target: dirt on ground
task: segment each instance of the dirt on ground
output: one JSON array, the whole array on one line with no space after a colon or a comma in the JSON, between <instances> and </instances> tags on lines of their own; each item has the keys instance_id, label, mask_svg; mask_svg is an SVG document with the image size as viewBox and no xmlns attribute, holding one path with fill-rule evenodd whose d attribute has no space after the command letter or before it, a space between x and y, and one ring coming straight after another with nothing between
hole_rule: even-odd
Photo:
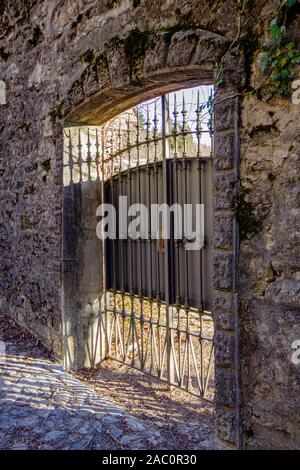
<instances>
[{"instance_id":1,"label":"dirt on ground","mask_svg":"<svg viewBox=\"0 0 300 470\"><path fill-rule=\"evenodd\" d=\"M133 415L146 422L151 422L161 430L168 441L174 443L174 449L196 449L205 447L212 448L213 444L214 422L214 406L198 397L193 396L182 390L174 387L170 388L167 384L128 366L112 360L107 360L93 370L87 368L73 374L91 386L100 394L108 397L115 403L124 408Z\"/></svg>"}]
</instances>

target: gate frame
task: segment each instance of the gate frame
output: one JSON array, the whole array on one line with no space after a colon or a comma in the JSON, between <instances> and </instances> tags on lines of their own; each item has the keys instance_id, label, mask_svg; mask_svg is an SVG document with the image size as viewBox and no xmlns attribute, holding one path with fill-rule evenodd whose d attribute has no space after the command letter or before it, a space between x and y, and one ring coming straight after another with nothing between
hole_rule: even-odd
<instances>
[{"instance_id":1,"label":"gate frame","mask_svg":"<svg viewBox=\"0 0 300 470\"><path fill-rule=\"evenodd\" d=\"M213 195L213 268L215 348L216 435L218 444L240 449L242 442L239 344L240 336L238 305L238 268L239 246L238 226L236 210L239 196L239 150L240 146L239 127L240 103L238 88L244 76L241 66L241 59L238 51L233 51L235 55L229 54L224 59L224 73L229 77L216 92L214 110ZM213 64L218 56L218 49L212 54L207 43L202 48L203 56L207 58L210 53L210 60L198 65L194 64L177 65L173 68L162 66L147 74L140 81L131 81L126 77L115 85L112 79L109 87L92 94L89 98L83 96L82 103L78 106L78 96L68 96L68 104L63 111L66 122L74 122L78 125L100 125L109 119L141 102L162 94L184 88L214 83L215 72ZM74 258L70 259L65 245L70 243L66 238L64 229L63 282L63 295L62 307L64 356L68 357L70 345L68 341L73 334L78 335L78 331L70 333L65 326L78 321L74 300L77 278L74 274L78 267L76 253ZM76 196L71 194L68 205L64 207L64 214L77 205ZM77 368L78 364L65 361L65 368ZM70 289L70 272L72 281L76 284ZM216 35L221 43L225 38ZM87 73L86 78L87 87L89 78ZM76 245L78 237L72 243Z\"/></svg>"},{"instance_id":2,"label":"gate frame","mask_svg":"<svg viewBox=\"0 0 300 470\"><path fill-rule=\"evenodd\" d=\"M129 332L127 336L126 347L125 344L125 333L123 329L125 318L131 317L130 329L135 330L129 343L133 346L136 340L139 344L139 338L142 344L137 348L139 361L137 363L133 360L131 366L142 372L166 381L168 385L178 387L211 403L215 402L211 397L210 393L207 394L208 381L211 375L211 360L214 355L214 343L213 338L209 339L205 338L206 334L202 332L202 322L205 315L213 321L211 314L212 298L208 291L209 288L212 294L212 280L210 275L207 279L208 271L203 278L203 268L207 264L203 264L199 251L199 259L197 264L194 268L192 276L197 278L197 273L201 271L198 282L201 282L201 292L204 279L205 281L205 287L199 299L193 301L187 291L180 292L180 285L175 286L177 274L172 270L178 271L178 267L173 267L178 261L178 247L175 249L175 239L171 238L164 243L164 273L161 280L164 287L160 286L160 297L161 301L157 300L157 286L153 287L151 278L151 288L149 284L144 284L143 299L153 305L163 305L166 310L164 320L159 315L159 319L154 320L152 317L152 309L149 317L145 322L148 323L150 330L146 339L141 331L140 339L135 328L137 324L141 326L144 325L143 315L141 311L134 313L134 308L129 312L125 313L124 298L131 299L131 289L128 284L133 281L131 275L127 270L131 271L132 267L125 269L127 276L124 272L123 262L119 257L118 250L121 246L117 243L117 247L113 248L114 240L111 244L103 243L107 247L103 250L104 266L103 278L105 279L108 274L109 281L103 283L103 294L108 291L113 306L107 309L107 302L104 308L107 312L105 314L105 328L107 341L105 359L110 359L115 360L124 364L130 365L127 358L128 350ZM110 149L115 134L116 140L120 139L120 121L119 119L124 118L124 125L127 126L128 122L125 116L127 111L114 118L108 122L108 128L105 123L102 129L96 130L96 135L102 135L102 173L105 177L102 179L103 193L103 202L113 204L113 195L115 191L119 194L118 184L120 184L123 179L125 173L126 179L130 180L130 185L134 190L135 184L131 182L137 169L137 175L141 169L156 167L156 163L160 164L155 173L160 173L161 179L159 184L162 188L162 199L160 202L178 203L179 192L178 180L176 186L176 196L175 200L169 199L170 193L171 186L176 183L171 183L171 172L178 172L177 165L180 162L197 163L196 168L197 179L200 191L198 203L204 200L207 204L207 198L209 197L209 208L206 216L211 220L206 222L211 226L206 229L206 236L209 240L210 252L212 247L212 194L209 193L212 191L212 155L202 155L199 146L202 133L198 128L198 119L202 120L199 114L200 104L200 96L198 90L197 97L193 104L197 119L196 129L190 130L197 139L197 154L179 150L179 155L173 155L171 158L169 141L170 131L170 114L186 114L185 104L177 105L173 104L172 111L169 105L170 94L165 94L156 99L160 103L162 132L158 139L161 143L161 154L158 158L158 160L149 158L149 154L147 149L147 163L144 159L141 163L137 156L136 166L132 165L122 167L120 157L123 152L127 155L130 161L129 153L132 148L143 148L145 144L148 150L150 143L154 144L156 131L151 138L149 135L149 117L147 113L146 133L146 137L140 139L138 130L132 145L125 129L125 139L124 148L119 144L114 145L114 152L105 155L105 149L107 142ZM182 363L180 357L176 357L174 341L174 334L176 337L176 327L174 323L175 316L177 319L177 327L183 335L188 344L187 357L192 353L195 368L200 367L196 372L197 384L196 389L199 393L195 392L195 388L192 384L188 362L187 365L184 358ZM153 349L152 340L156 341L156 336L152 328L155 327L161 332L160 326L165 331L166 339L163 343L163 355L159 366L155 348L155 359L156 367L152 370ZM201 353L204 344L208 345L207 340L210 344L209 359L205 376L203 365L203 356L199 357L200 362L196 366L196 361L194 347L192 338L196 336L201 344ZM188 320L184 328L180 321L180 310L186 311L187 318L193 318L195 321L195 313L199 322L199 329L198 334L191 333ZM147 342L146 351L150 345L151 366L145 367L143 360L143 345L145 341ZM190 119L186 117L182 130L175 126L177 138L181 137L186 140L184 127L190 124ZM139 282L135 278L135 283L131 284L135 291L136 298L140 300ZM112 173L110 173L110 164L115 161L121 167L114 171L114 166L112 163ZM116 306L116 296L120 296L122 300L122 307ZM209 267L212 268L212 253L206 255L209 259ZM138 127L138 116L136 116L137 122L132 122L133 128ZM150 122L157 122L157 114L154 115ZM119 129L117 132L110 135L110 130L115 128ZM140 249L136 253L137 258L142 255ZM138 112L139 106L130 109ZM121 280L120 275L116 266L120 266ZM142 279L141 274L140 270L138 274L139 279ZM115 324L115 332L111 334L112 329ZM115 177L117 177L116 188L114 184ZM149 254L148 250L149 244L146 249L148 259ZM151 255L150 265L152 261L152 249L150 249ZM142 264L145 261L141 261L140 268L142 271ZM188 185L186 180L184 184L181 180L181 184ZM206 132L211 136L210 132L207 128ZM131 248L127 245L127 249L131 252ZM128 197L128 187L125 191ZM185 304L188 296L188 306ZM183 379L187 373L186 382ZM108 164L107 175L105 169ZM188 252L184 252L189 259ZM122 182L122 187L121 194L124 190ZM140 156L141 149L137 152ZM121 250L123 255L124 245ZM186 276L188 267L185 268ZM105 136L108 130L109 136ZM154 259L157 257L154 252ZM206 293L203 299L203 292ZM101 322L101 315L98 320ZM201 376L201 386L199 381ZM142 105L147 104L143 101ZM185 347L183 353L185 356ZM143 185L148 183L142 182ZM119 341L120 351L118 348ZM194 291L192 295L196 295ZM124 286L125 280L126 289ZM150 180L148 184L151 185ZM192 169L193 165L189 168Z\"/></svg>"}]
</instances>

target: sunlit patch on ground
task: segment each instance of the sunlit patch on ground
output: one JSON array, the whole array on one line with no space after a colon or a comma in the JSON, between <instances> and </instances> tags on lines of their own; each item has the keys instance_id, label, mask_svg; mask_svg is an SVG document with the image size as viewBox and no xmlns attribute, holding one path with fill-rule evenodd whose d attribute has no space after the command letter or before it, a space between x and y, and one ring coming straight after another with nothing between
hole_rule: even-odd
<instances>
[{"instance_id":1,"label":"sunlit patch on ground","mask_svg":"<svg viewBox=\"0 0 300 470\"><path fill-rule=\"evenodd\" d=\"M5 342L6 352L0 363L0 449L174 449L208 449L213 447L213 407L178 390L168 390L165 384L134 370L107 361L104 368L69 374L31 337L18 326L12 327L4 316L0 316L0 339Z\"/></svg>"}]
</instances>

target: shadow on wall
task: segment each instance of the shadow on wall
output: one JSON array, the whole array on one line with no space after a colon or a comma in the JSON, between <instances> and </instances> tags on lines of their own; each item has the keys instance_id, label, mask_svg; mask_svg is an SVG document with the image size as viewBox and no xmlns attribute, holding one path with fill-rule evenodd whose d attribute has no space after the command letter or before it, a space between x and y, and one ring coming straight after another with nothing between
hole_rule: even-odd
<instances>
[{"instance_id":1,"label":"shadow on wall","mask_svg":"<svg viewBox=\"0 0 300 470\"><path fill-rule=\"evenodd\" d=\"M63 300L63 329L64 351L64 366L68 368L77 369L84 366L91 367L101 360L101 339L99 315L101 306L99 302L99 297L102 286L102 242L96 237L96 209L101 202L100 159L98 135L95 128L78 127L65 129L64 166L64 203L63 280L64 287Z\"/></svg>"}]
</instances>

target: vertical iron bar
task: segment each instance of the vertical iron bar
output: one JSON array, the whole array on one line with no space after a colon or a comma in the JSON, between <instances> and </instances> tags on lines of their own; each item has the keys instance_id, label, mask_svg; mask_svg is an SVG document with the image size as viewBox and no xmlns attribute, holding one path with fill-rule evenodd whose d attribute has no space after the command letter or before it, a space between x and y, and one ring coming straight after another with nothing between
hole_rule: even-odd
<instances>
[{"instance_id":1,"label":"vertical iron bar","mask_svg":"<svg viewBox=\"0 0 300 470\"><path fill-rule=\"evenodd\" d=\"M144 322L143 299L143 245L142 247L143 241L140 235L138 240L139 264L140 272L139 289L138 293L140 312L140 322L141 352L140 363L142 370L144 367ZM139 121L139 111L137 106L136 111L137 115L136 135L137 157L138 186L138 200L141 204L141 170L140 161L139 138L139 132L140 128ZM142 227L140 227L141 232Z\"/></svg>"},{"instance_id":2,"label":"vertical iron bar","mask_svg":"<svg viewBox=\"0 0 300 470\"><path fill-rule=\"evenodd\" d=\"M165 297L166 319L167 358L167 379L169 385L174 384L174 362L172 353L173 333L173 308L171 305L171 282L170 257L171 253L170 246L170 240L166 238L167 233L162 235L165 237L164 244L164 275L165 283L164 281ZM163 201L168 204L170 201L170 185L168 168L169 148L169 142L166 136L169 135L169 99L168 95L162 95L162 137L163 167ZM168 228L171 235L171 227Z\"/></svg>"},{"instance_id":3,"label":"vertical iron bar","mask_svg":"<svg viewBox=\"0 0 300 470\"><path fill-rule=\"evenodd\" d=\"M134 366L135 360L135 323L134 300L134 281L133 274L134 276L133 255L133 241L131 236L129 240L130 250L130 280L131 284L130 289L131 314L131 334L132 352L132 356L131 365ZM131 145L130 136L131 132L130 125L130 114L128 114L127 125L127 138L128 160L128 169L129 191L129 207L132 203L132 190L131 155Z\"/></svg>"},{"instance_id":4,"label":"vertical iron bar","mask_svg":"<svg viewBox=\"0 0 300 470\"><path fill-rule=\"evenodd\" d=\"M185 250L185 288L185 300L184 304L186 317L186 337L187 371L187 390L189 390L191 386L190 365L190 343L189 318L190 313L189 308L189 286L188 282L189 268L189 254L187 250ZM188 162L186 158L186 114L184 93L183 91L182 108L182 126L183 148L183 156L184 160L183 164L184 174L184 204L188 204L188 180L187 176L188 166Z\"/></svg>"},{"instance_id":5,"label":"vertical iron bar","mask_svg":"<svg viewBox=\"0 0 300 470\"><path fill-rule=\"evenodd\" d=\"M174 94L174 108L173 112L174 120L173 128L174 144L174 158L176 159L178 156L177 143L178 131L177 116L178 118L177 103L177 96L175 92Z\"/></svg>"},{"instance_id":6,"label":"vertical iron bar","mask_svg":"<svg viewBox=\"0 0 300 470\"><path fill-rule=\"evenodd\" d=\"M203 343L203 307L204 309L203 302L203 253L201 247L199 255L200 259L200 264L199 268L200 272L200 287L199 285L200 293L199 318L199 324L200 328L199 335L200 359L200 379L201 387L200 394L203 395L204 393L204 366ZM197 107L196 111L197 117L197 137L198 149L197 153L198 159L198 169L199 191L199 203L202 204L202 188L203 184L202 180L203 176L203 164L201 160L201 134L202 126L201 119L200 96L198 89L197 98Z\"/></svg>"},{"instance_id":7,"label":"vertical iron bar","mask_svg":"<svg viewBox=\"0 0 300 470\"><path fill-rule=\"evenodd\" d=\"M103 264L103 282L104 304L105 328L105 357L108 357L109 347L110 325L110 321L108 308L109 302L109 294L107 290L106 261L106 249L105 242L103 239L102 244L102 250L103 256L102 254ZM105 174L106 176L105 169L106 171L105 164L105 130L102 126L101 133L101 163L102 167L101 176L101 189L102 203L105 203Z\"/></svg>"},{"instance_id":8,"label":"vertical iron bar","mask_svg":"<svg viewBox=\"0 0 300 470\"><path fill-rule=\"evenodd\" d=\"M112 293L113 298L112 301L113 302L112 307L112 324L114 321L114 325L115 343L114 348L116 356L118 351L117 336L117 324L116 301L116 267L117 269L116 260L116 253L117 239L111 239L110 242L112 249ZM112 203L115 208L115 194L116 176L112 175L109 183L111 187L111 197ZM113 339L113 331L111 336L111 344ZM110 343L110 351L112 347Z\"/></svg>"},{"instance_id":9,"label":"vertical iron bar","mask_svg":"<svg viewBox=\"0 0 300 470\"><path fill-rule=\"evenodd\" d=\"M100 168L99 170L100 165L100 161L99 146L99 141L98 130L96 127L96 138L95 142L96 150L96 154L95 159L96 163L96 167L97 181L99 181L100 177Z\"/></svg>"},{"instance_id":10,"label":"vertical iron bar","mask_svg":"<svg viewBox=\"0 0 300 470\"><path fill-rule=\"evenodd\" d=\"M91 164L92 160L91 155L91 149L90 134L90 130L88 127L87 132L87 157L88 175L88 180L91 180Z\"/></svg>"},{"instance_id":11,"label":"vertical iron bar","mask_svg":"<svg viewBox=\"0 0 300 470\"><path fill-rule=\"evenodd\" d=\"M82 152L81 135L80 129L79 127L78 134L78 159L79 173L80 177L79 178L79 182L82 182Z\"/></svg>"},{"instance_id":12,"label":"vertical iron bar","mask_svg":"<svg viewBox=\"0 0 300 470\"><path fill-rule=\"evenodd\" d=\"M123 362L127 361L126 360L126 323L125 300L125 278L124 280L125 263L124 259L125 257L125 248L129 245L125 244L127 239L123 239L124 235L123 233L120 242L120 268L121 272L120 281L121 305L122 325L123 354ZM122 173L122 130L121 125L122 121L122 117L120 115L119 122L118 142L119 162L120 167L119 169L120 175L119 173L120 179L120 195L123 196L124 188L124 176Z\"/></svg>"},{"instance_id":13,"label":"vertical iron bar","mask_svg":"<svg viewBox=\"0 0 300 470\"><path fill-rule=\"evenodd\" d=\"M185 102L184 93L183 91L182 106L182 113L181 111L182 117L182 131L183 147L183 151L182 155L184 159L186 156L186 115L187 113L185 107Z\"/></svg>"},{"instance_id":14,"label":"vertical iron bar","mask_svg":"<svg viewBox=\"0 0 300 470\"><path fill-rule=\"evenodd\" d=\"M73 157L73 148L71 134L71 130L69 130L69 144L68 164L69 168L70 184L74 183L73 182L73 168L74 164Z\"/></svg>"},{"instance_id":15,"label":"vertical iron bar","mask_svg":"<svg viewBox=\"0 0 300 470\"><path fill-rule=\"evenodd\" d=\"M197 147L197 157L200 158L201 154L201 133L202 129L201 118L200 96L199 91L198 89L197 95L197 99L196 116L196 127Z\"/></svg>"},{"instance_id":16,"label":"vertical iron bar","mask_svg":"<svg viewBox=\"0 0 300 470\"><path fill-rule=\"evenodd\" d=\"M158 374L161 379L163 370L162 372L161 339L161 303L160 280L160 255L159 250L157 247L156 258L156 295L157 317L157 327L158 349ZM154 150L154 166L155 176L156 198L156 203L159 204L159 164L157 156L157 146L158 142L157 137L158 129L157 106L155 100L154 107L153 132Z\"/></svg>"},{"instance_id":17,"label":"vertical iron bar","mask_svg":"<svg viewBox=\"0 0 300 470\"><path fill-rule=\"evenodd\" d=\"M149 106L147 103L146 126L146 161L147 165L148 185L148 245L149 267L149 285L148 294L149 298L150 318L149 334L150 350L150 373L152 373L154 361L153 360L153 341L155 341L155 337L153 321L153 262L152 257L153 247L153 243L151 235L151 226L152 222L151 215L151 177L150 154L149 142L150 130L150 123Z\"/></svg>"}]
</instances>

